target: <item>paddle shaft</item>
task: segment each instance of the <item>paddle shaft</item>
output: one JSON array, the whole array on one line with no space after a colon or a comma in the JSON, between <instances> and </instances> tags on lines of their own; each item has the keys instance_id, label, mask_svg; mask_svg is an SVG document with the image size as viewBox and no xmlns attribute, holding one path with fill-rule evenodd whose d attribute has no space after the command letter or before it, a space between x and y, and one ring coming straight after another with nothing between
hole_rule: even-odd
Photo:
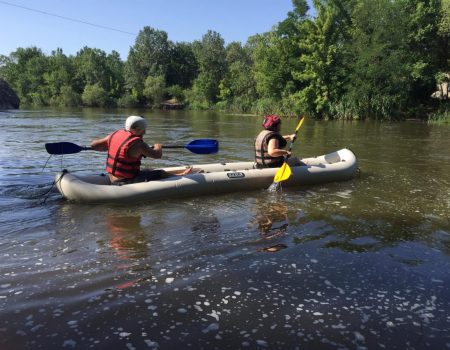
<instances>
[{"instance_id":1,"label":"paddle shaft","mask_svg":"<svg viewBox=\"0 0 450 350\"><path fill-rule=\"evenodd\" d=\"M292 149L294 143L297 138L297 135L300 128L304 120L304 117L301 117L301 119L296 128L294 133L295 135L295 137L291 140L288 150L290 153ZM289 157L286 157L285 160L286 162L286 159Z\"/></svg>"},{"instance_id":2,"label":"paddle shaft","mask_svg":"<svg viewBox=\"0 0 450 350\"><path fill-rule=\"evenodd\" d=\"M217 140L209 139L197 139L199 140L194 140L189 143L185 145L172 145L162 146L162 148L169 149L175 148L178 149L185 148L193 153L200 154L208 154L217 153L219 145ZM69 142L58 142L56 143L46 143L45 146L46 149L49 154L72 154L87 150L93 150L93 147L85 147ZM148 147L154 148L152 145Z\"/></svg>"},{"instance_id":3,"label":"paddle shaft","mask_svg":"<svg viewBox=\"0 0 450 350\"><path fill-rule=\"evenodd\" d=\"M161 147L163 148L170 149L181 149L186 148L186 145L165 145ZM93 148L91 147L82 147L81 146L80 151L89 150L93 150ZM150 148L154 149L154 146L150 146Z\"/></svg>"}]
</instances>

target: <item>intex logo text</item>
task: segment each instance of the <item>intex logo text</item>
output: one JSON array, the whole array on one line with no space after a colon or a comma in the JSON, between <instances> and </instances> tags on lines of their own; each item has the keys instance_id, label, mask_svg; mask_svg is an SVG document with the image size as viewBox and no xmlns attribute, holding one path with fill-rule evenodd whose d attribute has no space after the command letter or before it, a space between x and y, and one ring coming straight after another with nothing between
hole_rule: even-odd
<instances>
[{"instance_id":1,"label":"intex logo text","mask_svg":"<svg viewBox=\"0 0 450 350\"><path fill-rule=\"evenodd\" d=\"M232 179L235 178L241 178L245 177L245 174L241 172L230 172L232 173L227 173L227 176Z\"/></svg>"}]
</instances>

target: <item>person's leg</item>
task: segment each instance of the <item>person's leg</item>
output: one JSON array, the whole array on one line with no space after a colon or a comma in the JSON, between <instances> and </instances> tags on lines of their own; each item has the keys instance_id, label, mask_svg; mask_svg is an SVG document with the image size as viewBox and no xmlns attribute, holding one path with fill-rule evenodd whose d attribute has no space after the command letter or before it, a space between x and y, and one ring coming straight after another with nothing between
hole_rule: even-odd
<instances>
[{"instance_id":1,"label":"person's leg","mask_svg":"<svg viewBox=\"0 0 450 350\"><path fill-rule=\"evenodd\" d=\"M298 166L305 165L305 163L301 161L298 157L291 157L289 158L288 158L287 162L289 166Z\"/></svg>"},{"instance_id":2,"label":"person's leg","mask_svg":"<svg viewBox=\"0 0 450 350\"><path fill-rule=\"evenodd\" d=\"M194 167L190 166L185 169L174 173L168 173L170 177L171 176L181 176L186 175L192 173L193 169L193 168Z\"/></svg>"},{"instance_id":3,"label":"person's leg","mask_svg":"<svg viewBox=\"0 0 450 350\"><path fill-rule=\"evenodd\" d=\"M166 172L163 170L148 169L144 169L139 172L139 174L130 182L134 183L145 182L156 180L157 180L168 177Z\"/></svg>"},{"instance_id":4,"label":"person's leg","mask_svg":"<svg viewBox=\"0 0 450 350\"><path fill-rule=\"evenodd\" d=\"M132 180L132 183L143 182L153 181L156 180L163 179L175 176L182 176L191 173L193 168L189 167L185 169L174 173L170 173L160 169L145 169L141 170L139 174Z\"/></svg>"}]
</instances>

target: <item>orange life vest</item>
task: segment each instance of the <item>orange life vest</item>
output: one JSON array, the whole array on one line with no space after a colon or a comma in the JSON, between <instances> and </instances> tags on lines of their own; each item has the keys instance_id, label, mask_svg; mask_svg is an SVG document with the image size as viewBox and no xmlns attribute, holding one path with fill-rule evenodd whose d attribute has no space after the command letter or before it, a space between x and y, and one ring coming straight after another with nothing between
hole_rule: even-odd
<instances>
[{"instance_id":1,"label":"orange life vest","mask_svg":"<svg viewBox=\"0 0 450 350\"><path fill-rule=\"evenodd\" d=\"M284 156L273 157L268 154L268 145L269 141L273 138L277 139L279 144L279 148L284 148L287 143L285 139L277 132L266 130L262 130L255 140L255 161L258 167L278 167L282 165L284 161Z\"/></svg>"},{"instance_id":2,"label":"orange life vest","mask_svg":"<svg viewBox=\"0 0 450 350\"><path fill-rule=\"evenodd\" d=\"M138 175L140 168L142 155L136 158L130 157L127 154L128 149L131 144L142 138L131 133L131 132L124 130L118 130L110 135L108 139L108 155L106 165L106 171L111 174L119 178L131 179Z\"/></svg>"}]
</instances>

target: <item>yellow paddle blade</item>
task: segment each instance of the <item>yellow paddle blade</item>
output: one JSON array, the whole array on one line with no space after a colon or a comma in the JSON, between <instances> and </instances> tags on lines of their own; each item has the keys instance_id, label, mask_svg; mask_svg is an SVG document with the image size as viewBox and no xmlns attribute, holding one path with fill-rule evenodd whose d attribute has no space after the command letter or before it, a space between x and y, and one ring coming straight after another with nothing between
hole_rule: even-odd
<instances>
[{"instance_id":1,"label":"yellow paddle blade","mask_svg":"<svg viewBox=\"0 0 450 350\"><path fill-rule=\"evenodd\" d=\"M305 118L302 116L295 130L296 133L300 128L303 123Z\"/></svg>"},{"instance_id":2,"label":"yellow paddle blade","mask_svg":"<svg viewBox=\"0 0 450 350\"><path fill-rule=\"evenodd\" d=\"M279 169L276 173L274 178L274 182L281 182L286 180L291 176L292 172L290 166L285 162Z\"/></svg>"}]
</instances>

